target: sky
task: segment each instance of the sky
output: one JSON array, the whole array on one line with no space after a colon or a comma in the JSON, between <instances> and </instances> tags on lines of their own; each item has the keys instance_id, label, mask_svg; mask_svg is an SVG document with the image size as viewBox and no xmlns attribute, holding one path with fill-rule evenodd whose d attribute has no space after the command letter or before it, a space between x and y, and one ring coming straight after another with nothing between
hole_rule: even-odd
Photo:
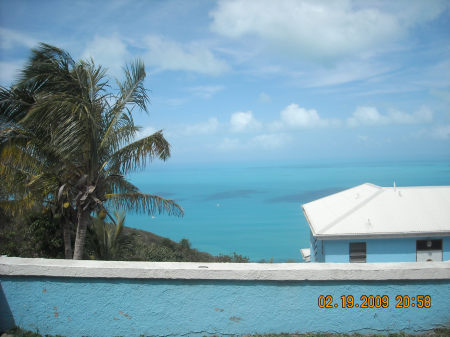
<instances>
[{"instance_id":1,"label":"sky","mask_svg":"<svg viewBox=\"0 0 450 337\"><path fill-rule=\"evenodd\" d=\"M123 66L137 58L144 60L147 76L145 82L150 97L149 114L135 110L135 122L143 128L138 136L145 136L162 129L172 148L171 163L215 163L288 161L431 160L450 160L450 1L428 0L383 1L319 0L140 1L136 0L90 1L14 1L0 0L0 86L11 86L33 49L41 41L65 49L76 59L93 58L96 64L106 67L111 78L121 78Z\"/></svg>"}]
</instances>

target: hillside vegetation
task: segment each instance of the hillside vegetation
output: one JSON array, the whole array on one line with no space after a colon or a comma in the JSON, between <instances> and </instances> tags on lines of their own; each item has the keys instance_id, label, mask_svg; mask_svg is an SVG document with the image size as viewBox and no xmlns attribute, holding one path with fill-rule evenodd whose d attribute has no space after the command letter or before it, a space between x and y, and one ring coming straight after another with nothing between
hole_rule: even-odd
<instances>
[{"instance_id":1,"label":"hillside vegetation","mask_svg":"<svg viewBox=\"0 0 450 337\"><path fill-rule=\"evenodd\" d=\"M0 255L24 257L64 258L64 246L62 230L58 220L54 218L51 212L37 211L25 217L10 217L0 210ZM192 248L188 239L182 239L179 243L147 231L124 227L121 236L120 246L115 256L110 260L131 261L157 261L198 262L249 262L248 258L238 254L214 256L206 252L202 252ZM95 232L89 231L85 255L85 259L97 259L95 252L99 241L94 239Z\"/></svg>"}]
</instances>

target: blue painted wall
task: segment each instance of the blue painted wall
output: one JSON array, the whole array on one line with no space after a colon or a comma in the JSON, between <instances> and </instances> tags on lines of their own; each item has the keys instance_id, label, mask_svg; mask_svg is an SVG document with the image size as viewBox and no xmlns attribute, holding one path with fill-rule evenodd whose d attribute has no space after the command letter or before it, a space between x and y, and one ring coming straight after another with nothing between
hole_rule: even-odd
<instances>
[{"instance_id":1,"label":"blue painted wall","mask_svg":"<svg viewBox=\"0 0 450 337\"><path fill-rule=\"evenodd\" d=\"M321 260L317 260L314 262L349 262L349 242L366 242L367 262L416 262L416 240L422 240L429 239L429 237L424 237L422 238L385 239L380 239L344 240L323 240L323 250L324 258ZM445 237L443 240L443 260L445 261L450 260L450 237ZM431 238L435 240L439 238Z\"/></svg>"},{"instance_id":2,"label":"blue painted wall","mask_svg":"<svg viewBox=\"0 0 450 337\"><path fill-rule=\"evenodd\" d=\"M321 240L316 240L312 234L310 234L310 246L311 262L324 262L323 247L323 241Z\"/></svg>"},{"instance_id":3,"label":"blue painted wall","mask_svg":"<svg viewBox=\"0 0 450 337\"><path fill-rule=\"evenodd\" d=\"M447 237L443 239L443 260L445 261L449 261L450 259L450 237Z\"/></svg>"},{"instance_id":4,"label":"blue painted wall","mask_svg":"<svg viewBox=\"0 0 450 337\"><path fill-rule=\"evenodd\" d=\"M324 252L324 262L349 262L349 240L335 240L331 241L327 240L323 240Z\"/></svg>"},{"instance_id":5,"label":"blue painted wall","mask_svg":"<svg viewBox=\"0 0 450 337\"><path fill-rule=\"evenodd\" d=\"M440 281L430 281L338 282L334 281L282 282L225 281L140 280L12 277L1 277L1 284L4 301L0 301L0 312L10 314L18 326L45 334L60 334L68 337L83 336L126 336L153 335L196 336L234 334L297 332L360 332L364 333L383 332L417 332L444 326L450 322L448 303L450 296L450 280ZM318 308L319 295L333 295L337 304L341 295L353 295L358 303L361 295L388 295L390 299L390 308L331 308ZM395 298L398 294L411 296L430 295L432 299L431 308L395 308Z\"/></svg>"},{"instance_id":6,"label":"blue painted wall","mask_svg":"<svg viewBox=\"0 0 450 337\"><path fill-rule=\"evenodd\" d=\"M405 238L403 239L394 239L372 240L367 240L367 262L416 262L416 241L422 238Z\"/></svg>"}]
</instances>

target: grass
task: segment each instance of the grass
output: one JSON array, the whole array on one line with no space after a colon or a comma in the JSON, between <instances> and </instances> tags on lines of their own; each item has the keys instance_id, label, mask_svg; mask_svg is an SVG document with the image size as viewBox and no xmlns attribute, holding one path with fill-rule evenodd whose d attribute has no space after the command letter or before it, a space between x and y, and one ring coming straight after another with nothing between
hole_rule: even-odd
<instances>
[{"instance_id":1,"label":"grass","mask_svg":"<svg viewBox=\"0 0 450 337\"><path fill-rule=\"evenodd\" d=\"M429 332L418 334L395 333L385 334L360 334L356 333L352 334L346 334L324 333L317 333L295 334L289 334L285 333L277 334L266 334L262 335L258 334L254 335L246 335L241 337L450 337L450 328L440 328Z\"/></svg>"},{"instance_id":2,"label":"grass","mask_svg":"<svg viewBox=\"0 0 450 337\"><path fill-rule=\"evenodd\" d=\"M389 334L385 335L377 334L345 334L323 333L290 334L283 333L279 334L266 334L262 335L258 334L254 335L246 335L242 337L450 337L450 328L439 328L432 331L424 333L418 334L394 333ZM54 336L50 335L46 335L44 336L36 332L29 331L18 328L13 328L6 333L15 337L64 337L59 335ZM213 337L219 337L218 335Z\"/></svg>"},{"instance_id":3,"label":"grass","mask_svg":"<svg viewBox=\"0 0 450 337\"><path fill-rule=\"evenodd\" d=\"M39 334L39 333L21 329L21 328L16 327L6 331L6 334L16 337L43 337L43 335ZM54 336L49 335L45 335L45 337L52 337ZM55 337L62 337L64 336L57 335Z\"/></svg>"}]
</instances>

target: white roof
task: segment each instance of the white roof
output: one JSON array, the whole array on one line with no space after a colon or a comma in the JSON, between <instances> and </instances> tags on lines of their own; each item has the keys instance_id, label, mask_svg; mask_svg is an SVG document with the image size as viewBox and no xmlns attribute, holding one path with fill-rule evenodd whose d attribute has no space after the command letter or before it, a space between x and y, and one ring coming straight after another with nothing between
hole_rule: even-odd
<instances>
[{"instance_id":1,"label":"white roof","mask_svg":"<svg viewBox=\"0 0 450 337\"><path fill-rule=\"evenodd\" d=\"M360 185L302 205L304 213L314 236L323 239L336 239L386 237L429 236L450 236L450 186L394 187L381 187L368 183Z\"/></svg>"}]
</instances>

